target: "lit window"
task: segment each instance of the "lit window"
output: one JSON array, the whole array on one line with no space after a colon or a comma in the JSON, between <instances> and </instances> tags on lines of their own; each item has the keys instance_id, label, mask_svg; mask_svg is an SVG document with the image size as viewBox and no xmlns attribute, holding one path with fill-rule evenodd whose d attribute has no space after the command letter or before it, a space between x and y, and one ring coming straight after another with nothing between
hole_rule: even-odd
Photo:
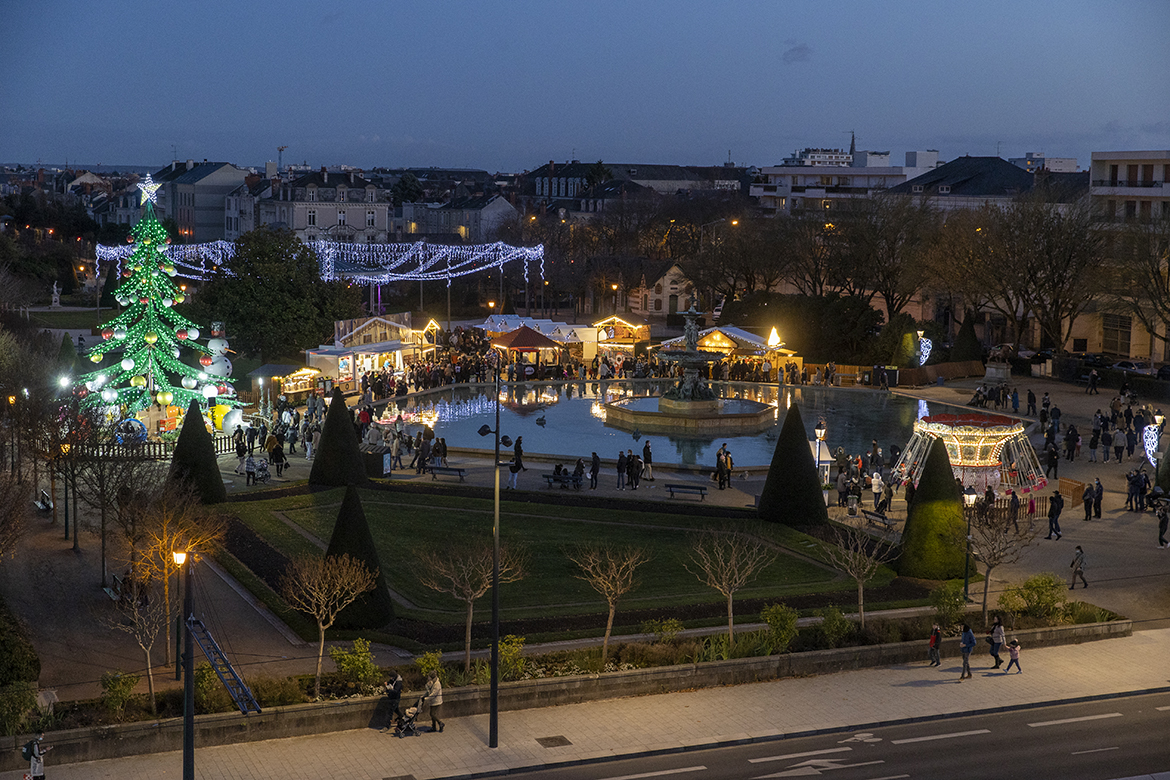
<instances>
[{"instance_id":1,"label":"lit window","mask_svg":"<svg viewBox=\"0 0 1170 780\"><path fill-rule=\"evenodd\" d=\"M337 196L338 201L342 202L346 202L346 190L343 188L338 188L337 192L338 198Z\"/></svg>"}]
</instances>

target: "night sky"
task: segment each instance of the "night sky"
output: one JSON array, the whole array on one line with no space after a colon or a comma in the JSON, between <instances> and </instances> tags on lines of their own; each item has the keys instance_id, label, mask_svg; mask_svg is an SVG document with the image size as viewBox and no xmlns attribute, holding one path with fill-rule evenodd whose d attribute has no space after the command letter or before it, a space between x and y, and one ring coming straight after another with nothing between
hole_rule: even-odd
<instances>
[{"instance_id":1,"label":"night sky","mask_svg":"<svg viewBox=\"0 0 1170 780\"><path fill-rule=\"evenodd\" d=\"M1029 151L1076 158L1086 168L1092 151L1170 148L1170 1L975 2L559 2L335 0L123 2L0 0L0 163L163 165L176 156L260 166L285 144L284 162L373 166L465 166L497 171L531 170L551 159L708 165L726 162L767 166L806 146L847 147L853 129L859 149L890 151L897 166L908 149L937 149L945 160L966 154L1020 156Z\"/></svg>"}]
</instances>

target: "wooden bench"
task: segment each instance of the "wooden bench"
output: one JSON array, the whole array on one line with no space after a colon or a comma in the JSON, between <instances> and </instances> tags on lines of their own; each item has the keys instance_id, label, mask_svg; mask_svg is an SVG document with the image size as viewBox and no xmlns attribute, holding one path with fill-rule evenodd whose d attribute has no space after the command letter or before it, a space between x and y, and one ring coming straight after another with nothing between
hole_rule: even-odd
<instances>
[{"instance_id":1,"label":"wooden bench","mask_svg":"<svg viewBox=\"0 0 1170 780\"><path fill-rule=\"evenodd\" d=\"M679 493L696 494L700 495L700 502L704 499L708 489L706 486L685 484L667 484L663 486L669 491L671 499L675 493Z\"/></svg>"},{"instance_id":2,"label":"wooden bench","mask_svg":"<svg viewBox=\"0 0 1170 780\"><path fill-rule=\"evenodd\" d=\"M111 585L104 588L105 593L114 601L117 602L121 601L123 593L123 582L121 577L117 575L114 575L111 582Z\"/></svg>"},{"instance_id":3,"label":"wooden bench","mask_svg":"<svg viewBox=\"0 0 1170 780\"><path fill-rule=\"evenodd\" d=\"M895 523L889 519L886 515L865 509L861 509L861 513L869 524L889 530L895 530Z\"/></svg>"},{"instance_id":4,"label":"wooden bench","mask_svg":"<svg viewBox=\"0 0 1170 780\"><path fill-rule=\"evenodd\" d=\"M583 482L583 475L563 474L560 475L549 473L540 475L547 480L546 481L549 488L555 483L565 487L572 485L575 489L580 490Z\"/></svg>"},{"instance_id":5,"label":"wooden bench","mask_svg":"<svg viewBox=\"0 0 1170 780\"><path fill-rule=\"evenodd\" d=\"M53 511L53 501L47 492L41 489L39 499L35 500L32 502L35 508L42 512L47 513Z\"/></svg>"},{"instance_id":6,"label":"wooden bench","mask_svg":"<svg viewBox=\"0 0 1170 780\"><path fill-rule=\"evenodd\" d=\"M448 475L458 475L460 483L464 481L466 469L457 467L441 466L429 466L425 467L424 471L429 471L432 475L432 481L436 481L439 474Z\"/></svg>"}]
</instances>

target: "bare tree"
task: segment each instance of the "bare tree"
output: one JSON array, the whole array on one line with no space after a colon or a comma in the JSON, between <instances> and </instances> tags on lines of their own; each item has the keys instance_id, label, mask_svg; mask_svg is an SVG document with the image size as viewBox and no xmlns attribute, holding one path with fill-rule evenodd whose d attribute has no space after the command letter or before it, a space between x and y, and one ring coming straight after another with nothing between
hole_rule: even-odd
<instances>
[{"instance_id":1,"label":"bare tree","mask_svg":"<svg viewBox=\"0 0 1170 780\"><path fill-rule=\"evenodd\" d=\"M169 613L165 601L156 597L155 589L151 582L135 580L119 602L116 615L104 621L109 627L131 635L143 652L145 658L151 709L152 714L157 714L156 698L153 674L152 649L165 625L169 624Z\"/></svg>"},{"instance_id":2,"label":"bare tree","mask_svg":"<svg viewBox=\"0 0 1170 780\"><path fill-rule=\"evenodd\" d=\"M726 598L727 606L729 646L734 644L734 616L733 606L734 594L756 578L758 574L776 560L776 552L761 539L735 530L710 530L697 535L693 538L689 562L683 562L686 569L705 584L717 590Z\"/></svg>"},{"instance_id":3,"label":"bare tree","mask_svg":"<svg viewBox=\"0 0 1170 780\"><path fill-rule=\"evenodd\" d=\"M11 557L14 553L18 542L24 531L24 525L30 503L30 486L26 483L20 482L8 472L1 472L0 477L0 494L4 499L0 506L0 559Z\"/></svg>"},{"instance_id":4,"label":"bare tree","mask_svg":"<svg viewBox=\"0 0 1170 780\"><path fill-rule=\"evenodd\" d=\"M826 549L827 555L834 566L847 574L855 580L857 587L859 622L861 629L865 628L864 595L864 585L874 577L881 566L893 557L894 549L870 537L861 526L849 525L835 530L835 546L831 546Z\"/></svg>"},{"instance_id":5,"label":"bare tree","mask_svg":"<svg viewBox=\"0 0 1170 780\"><path fill-rule=\"evenodd\" d=\"M313 617L317 622L319 638L314 697L319 699L322 663L326 630L332 626L338 614L361 595L375 588L377 580L377 571L370 571L365 562L346 556L304 557L293 560L281 581L281 593L290 606Z\"/></svg>"},{"instance_id":6,"label":"bare tree","mask_svg":"<svg viewBox=\"0 0 1170 780\"><path fill-rule=\"evenodd\" d=\"M990 577L996 567L1018 561L1040 532L1040 526L1035 517L1020 511L1016 517L1011 516L1011 508L1004 506L996 507L981 499L971 508L965 509L970 525L970 537L957 538L954 542L965 544L969 538L972 556L984 567L982 610L983 621L986 626L988 617L988 598Z\"/></svg>"},{"instance_id":7,"label":"bare tree","mask_svg":"<svg viewBox=\"0 0 1170 780\"><path fill-rule=\"evenodd\" d=\"M1170 338L1165 325L1170 321L1170 214L1148 221L1134 221L1108 234L1110 262L1104 270L1114 276L1107 283L1107 300L1111 309L1128 314L1135 318L1153 338L1165 341Z\"/></svg>"},{"instance_id":8,"label":"bare tree","mask_svg":"<svg viewBox=\"0 0 1170 780\"><path fill-rule=\"evenodd\" d=\"M602 650L602 665L606 663L608 648L618 601L639 584L634 575L638 567L650 560L650 556L645 548L634 546L620 546L608 544L579 545L566 552L567 557L580 568L580 573L573 576L588 584L604 598L608 606L608 615Z\"/></svg>"},{"instance_id":9,"label":"bare tree","mask_svg":"<svg viewBox=\"0 0 1170 780\"><path fill-rule=\"evenodd\" d=\"M414 553L422 568L419 577L423 585L439 592L448 594L466 604L465 644L465 671L470 669L474 602L491 589L493 568L493 544L490 539L480 543L471 542L455 545L439 550L420 550ZM522 553L501 545L500 557L499 582L503 584L517 581L523 578L526 560Z\"/></svg>"}]
</instances>

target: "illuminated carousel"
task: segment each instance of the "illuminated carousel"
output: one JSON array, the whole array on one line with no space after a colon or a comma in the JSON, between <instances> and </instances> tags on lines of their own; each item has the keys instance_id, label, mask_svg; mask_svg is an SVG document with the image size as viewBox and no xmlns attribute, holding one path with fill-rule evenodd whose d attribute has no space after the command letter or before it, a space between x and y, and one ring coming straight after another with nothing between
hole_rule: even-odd
<instances>
[{"instance_id":1,"label":"illuminated carousel","mask_svg":"<svg viewBox=\"0 0 1170 780\"><path fill-rule=\"evenodd\" d=\"M1034 449L1025 434L1022 421L1004 416L968 413L964 414L939 414L923 417L915 421L913 435L894 468L896 474L917 484L931 446L940 441L945 444L955 476L963 485L981 491L990 485L997 493L1008 486L1021 493L1037 492L1048 484Z\"/></svg>"}]
</instances>

